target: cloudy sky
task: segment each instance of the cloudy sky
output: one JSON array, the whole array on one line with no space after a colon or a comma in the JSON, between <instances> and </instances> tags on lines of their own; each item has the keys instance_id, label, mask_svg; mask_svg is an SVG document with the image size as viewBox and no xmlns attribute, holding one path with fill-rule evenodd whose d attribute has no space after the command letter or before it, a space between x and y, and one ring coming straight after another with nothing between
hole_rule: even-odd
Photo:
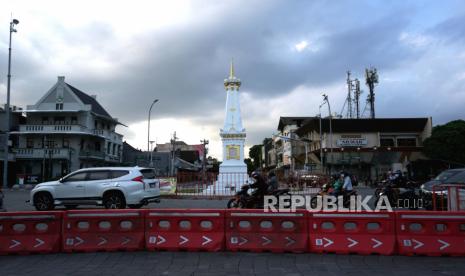
<instances>
[{"instance_id":1,"label":"cloudy sky","mask_svg":"<svg viewBox=\"0 0 465 276\"><path fill-rule=\"evenodd\" d=\"M139 148L146 148L148 108L153 99L159 99L152 112L152 137L159 143L167 142L174 131L181 140L197 144L202 138L210 139L210 153L219 158L221 147L218 133L223 121L225 98L223 79L227 76L230 59L234 58L237 76L242 79L241 104L244 124L247 130L247 146L256 144L276 132L279 116L312 116L317 114L322 92L328 94L334 112L340 112L346 96L346 71L351 70L354 77L363 78L364 68L373 66L378 69L380 80L376 90L376 112L378 117L432 116L434 125L465 118L465 1L297 1L246 0L242 1L87 1L15 1L3 2L0 14L0 99L6 99L6 85L9 23L11 14L20 21L13 39L12 104L24 107L37 101L56 81L57 75L64 75L68 83L90 94L94 94L109 113L128 126L118 128L128 142ZM367 88L363 85L364 95L365 100Z\"/></svg>"}]
</instances>

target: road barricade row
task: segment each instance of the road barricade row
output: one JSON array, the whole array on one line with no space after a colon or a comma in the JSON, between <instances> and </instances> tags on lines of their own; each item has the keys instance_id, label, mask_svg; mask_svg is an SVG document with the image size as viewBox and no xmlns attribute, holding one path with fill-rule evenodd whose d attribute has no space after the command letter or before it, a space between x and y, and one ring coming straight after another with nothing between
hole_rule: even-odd
<instances>
[{"instance_id":1,"label":"road barricade row","mask_svg":"<svg viewBox=\"0 0 465 276\"><path fill-rule=\"evenodd\" d=\"M191 251L220 251L224 249L224 210L186 209L165 209L163 210L147 210L146 216L145 239L145 245L148 250Z\"/></svg>"},{"instance_id":2,"label":"road barricade row","mask_svg":"<svg viewBox=\"0 0 465 276\"><path fill-rule=\"evenodd\" d=\"M151 209L147 210L83 210L40 212L12 212L0 213L0 255L13 254L111 251L120 250L131 251L135 250L168 251L217 251L290 252L299 253L303 252L348 254L419 255L438 256L442 255L465 256L465 212L436 212L408 211L384 212L309 212L305 211L272 213L260 210L182 209Z\"/></svg>"}]
</instances>

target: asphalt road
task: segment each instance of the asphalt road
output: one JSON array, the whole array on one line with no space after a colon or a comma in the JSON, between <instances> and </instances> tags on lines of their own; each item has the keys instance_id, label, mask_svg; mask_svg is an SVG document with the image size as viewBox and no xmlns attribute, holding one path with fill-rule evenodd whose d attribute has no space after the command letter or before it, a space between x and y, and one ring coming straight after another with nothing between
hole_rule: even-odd
<instances>
[{"instance_id":1,"label":"asphalt road","mask_svg":"<svg viewBox=\"0 0 465 276\"><path fill-rule=\"evenodd\" d=\"M212 209L225 209L227 204L228 199L184 199L162 198L160 203L151 203L143 208L160 208L164 209L169 208L189 208ZM30 199L29 198L30 191L26 190L7 190L3 192L5 196L4 201L4 208L8 211L32 211L36 209L25 201ZM358 193L363 196L368 195L373 195L374 191L372 188L357 188ZM103 207L94 207L84 206L77 209L101 208ZM63 210L63 207L57 207L57 210Z\"/></svg>"}]
</instances>

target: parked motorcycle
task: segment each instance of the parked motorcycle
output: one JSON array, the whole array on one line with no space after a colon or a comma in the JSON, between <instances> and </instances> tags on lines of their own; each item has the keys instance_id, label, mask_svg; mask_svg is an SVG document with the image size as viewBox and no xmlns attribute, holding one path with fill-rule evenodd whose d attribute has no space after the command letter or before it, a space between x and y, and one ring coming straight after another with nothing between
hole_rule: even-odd
<instances>
[{"instance_id":1,"label":"parked motorcycle","mask_svg":"<svg viewBox=\"0 0 465 276\"><path fill-rule=\"evenodd\" d=\"M256 209L263 208L263 198L258 198L250 194L249 193L250 185L243 185L240 191L237 192L234 197L228 201L227 206L228 209L234 208L243 209ZM278 197L286 195L289 195L289 189L277 189L268 194L274 196ZM279 198L278 200L279 203Z\"/></svg>"}]
</instances>

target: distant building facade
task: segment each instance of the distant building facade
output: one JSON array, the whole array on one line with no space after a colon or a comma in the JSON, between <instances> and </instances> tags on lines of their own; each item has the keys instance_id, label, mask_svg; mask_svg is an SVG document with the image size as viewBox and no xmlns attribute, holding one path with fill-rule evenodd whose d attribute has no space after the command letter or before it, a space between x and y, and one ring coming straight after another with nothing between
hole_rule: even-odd
<instances>
[{"instance_id":1,"label":"distant building facade","mask_svg":"<svg viewBox=\"0 0 465 276\"><path fill-rule=\"evenodd\" d=\"M51 179L60 177L78 169L87 167L120 165L122 161L122 135L116 132L116 126L120 124L117 119L112 117L97 101L95 96L91 96L66 83L64 77L58 77L57 83L34 105L30 105L23 111L26 116L26 122L19 125L18 130L12 132L17 138L17 143L13 148L17 162L17 170L19 174L36 176L40 179Z\"/></svg>"}]
</instances>

